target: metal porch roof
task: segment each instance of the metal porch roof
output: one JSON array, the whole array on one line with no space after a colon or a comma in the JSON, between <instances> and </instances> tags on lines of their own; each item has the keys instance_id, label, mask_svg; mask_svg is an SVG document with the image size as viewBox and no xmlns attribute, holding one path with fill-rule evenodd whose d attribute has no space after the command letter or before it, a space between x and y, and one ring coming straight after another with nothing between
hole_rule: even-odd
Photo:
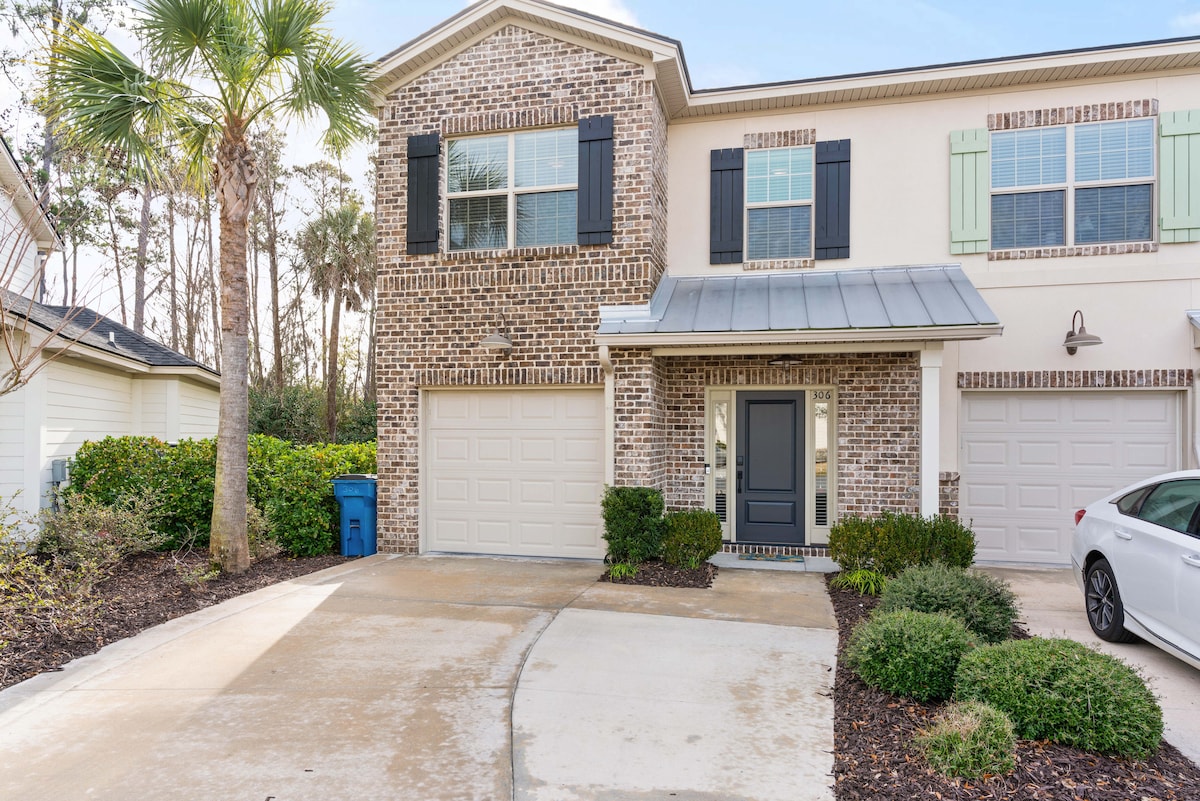
<instances>
[{"instance_id":1,"label":"metal porch roof","mask_svg":"<svg viewBox=\"0 0 1200 801\"><path fill-rule=\"evenodd\" d=\"M711 334L714 341L731 334L797 334L793 341L829 340L841 334L849 341L893 340L899 335L910 339L971 339L1000 334L999 320L958 265L931 266L713 276L664 277L648 306L602 307L597 337L603 342L635 344L648 339L668 342L690 335Z\"/></svg>"}]
</instances>

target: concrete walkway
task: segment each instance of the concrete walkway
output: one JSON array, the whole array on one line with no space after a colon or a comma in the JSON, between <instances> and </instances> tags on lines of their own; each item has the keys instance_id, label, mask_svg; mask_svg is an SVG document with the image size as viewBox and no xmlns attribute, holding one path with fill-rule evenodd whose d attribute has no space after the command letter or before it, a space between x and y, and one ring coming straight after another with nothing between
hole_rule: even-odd
<instances>
[{"instance_id":1,"label":"concrete walkway","mask_svg":"<svg viewBox=\"0 0 1200 801\"><path fill-rule=\"evenodd\" d=\"M1076 587L1070 568L1010 568L986 567L984 571L1008 581L1021 603L1021 618L1030 634L1073 639L1118 657L1143 671L1162 706L1166 726L1165 739L1195 762L1200 763L1200 671L1147 643L1117 644L1102 641L1092 632L1087 620L1083 593Z\"/></svg>"},{"instance_id":2,"label":"concrete walkway","mask_svg":"<svg viewBox=\"0 0 1200 801\"><path fill-rule=\"evenodd\" d=\"M831 799L833 671L837 627L819 574L723 570L712 591L646 588L598 584L599 563L435 557L371 558L256 592L176 620L0 693L0 799L188 799L244 801L322 799L702 799L720 801Z\"/></svg>"}]
</instances>

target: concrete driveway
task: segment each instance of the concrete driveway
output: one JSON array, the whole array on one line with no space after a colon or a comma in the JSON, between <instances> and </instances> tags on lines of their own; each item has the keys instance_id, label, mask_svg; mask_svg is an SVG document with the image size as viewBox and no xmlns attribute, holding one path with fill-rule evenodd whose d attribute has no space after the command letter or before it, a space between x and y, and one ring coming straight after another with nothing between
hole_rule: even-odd
<instances>
[{"instance_id":1,"label":"concrete driveway","mask_svg":"<svg viewBox=\"0 0 1200 801\"><path fill-rule=\"evenodd\" d=\"M353 799L684 799L719 801L831 799L833 670L837 627L819 574L723 570L711 591L598 585L599 563L435 557L391 558L380 555L262 590L160 626L0 694L0 799L163 799L270 801Z\"/></svg>"},{"instance_id":2,"label":"concrete driveway","mask_svg":"<svg viewBox=\"0 0 1200 801\"><path fill-rule=\"evenodd\" d=\"M1076 586L1070 569L1034 568L1029 569L986 567L984 571L1008 581L1020 600L1022 612L1021 618L1030 633L1038 636L1069 638L1096 647L1141 669L1147 677L1162 706L1166 726L1165 739L1194 761L1200 763L1200 671L1147 643L1117 644L1105 642L1094 635L1087 621L1083 594Z\"/></svg>"}]
</instances>

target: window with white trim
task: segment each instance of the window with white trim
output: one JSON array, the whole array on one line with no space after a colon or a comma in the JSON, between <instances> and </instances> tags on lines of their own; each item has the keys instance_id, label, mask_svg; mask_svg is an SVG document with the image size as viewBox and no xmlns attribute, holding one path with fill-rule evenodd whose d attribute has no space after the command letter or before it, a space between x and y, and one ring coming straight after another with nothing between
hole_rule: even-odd
<instances>
[{"instance_id":1,"label":"window with white trim","mask_svg":"<svg viewBox=\"0 0 1200 801\"><path fill-rule=\"evenodd\" d=\"M762 260L812 258L814 170L813 146L748 150L745 154L746 260Z\"/></svg>"},{"instance_id":2,"label":"window with white trim","mask_svg":"<svg viewBox=\"0 0 1200 801\"><path fill-rule=\"evenodd\" d=\"M995 250L1142 241L1153 240L1153 192L1155 176L1155 118L1089 123L991 133L991 248Z\"/></svg>"},{"instance_id":3,"label":"window with white trim","mask_svg":"<svg viewBox=\"0 0 1200 801\"><path fill-rule=\"evenodd\" d=\"M573 244L577 242L578 131L571 128L454 139L448 142L447 163L448 246L450 250L487 249Z\"/></svg>"}]
</instances>

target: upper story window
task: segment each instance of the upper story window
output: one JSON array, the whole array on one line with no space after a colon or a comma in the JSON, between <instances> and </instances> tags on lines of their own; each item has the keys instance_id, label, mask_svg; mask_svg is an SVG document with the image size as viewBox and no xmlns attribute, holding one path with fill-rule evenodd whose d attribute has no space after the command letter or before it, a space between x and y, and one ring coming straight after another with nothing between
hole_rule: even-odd
<instances>
[{"instance_id":1,"label":"upper story window","mask_svg":"<svg viewBox=\"0 0 1200 801\"><path fill-rule=\"evenodd\" d=\"M489 249L574 244L577 238L578 133L574 128L484 136L449 140L447 154L448 237L450 250Z\"/></svg>"},{"instance_id":2,"label":"upper story window","mask_svg":"<svg viewBox=\"0 0 1200 801\"><path fill-rule=\"evenodd\" d=\"M790 148L752 150L746 151L746 256L747 260L789 259L810 258L812 254L812 236L814 181L813 147L794 147Z\"/></svg>"},{"instance_id":3,"label":"upper story window","mask_svg":"<svg viewBox=\"0 0 1200 801\"><path fill-rule=\"evenodd\" d=\"M1143 241L1153 239L1153 203L1155 172L1155 119L1102 122L991 133L991 248L996 250Z\"/></svg>"}]
</instances>

